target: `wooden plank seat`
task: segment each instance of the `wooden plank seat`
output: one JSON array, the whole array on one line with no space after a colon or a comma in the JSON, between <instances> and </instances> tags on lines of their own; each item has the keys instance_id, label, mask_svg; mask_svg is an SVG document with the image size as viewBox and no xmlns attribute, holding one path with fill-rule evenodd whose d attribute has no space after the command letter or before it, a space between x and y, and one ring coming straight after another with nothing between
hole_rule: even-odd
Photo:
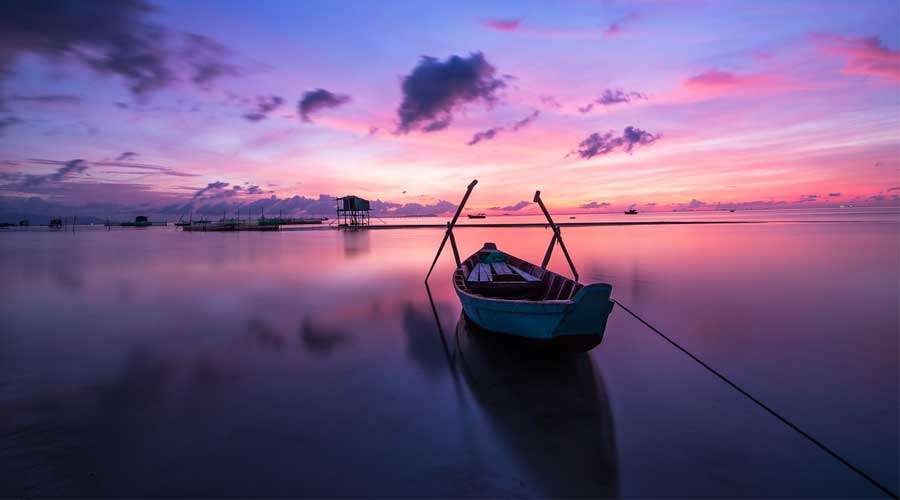
<instances>
[{"instance_id":1,"label":"wooden plank seat","mask_svg":"<svg viewBox=\"0 0 900 500\"><path fill-rule=\"evenodd\" d=\"M528 282L541 282L541 279L534 276L514 266L508 266L511 270L517 274L524 280Z\"/></svg>"},{"instance_id":2,"label":"wooden plank seat","mask_svg":"<svg viewBox=\"0 0 900 500\"><path fill-rule=\"evenodd\" d=\"M470 273L466 281L480 283L484 283L491 282L492 280L491 268L489 264L483 263L477 263Z\"/></svg>"},{"instance_id":3,"label":"wooden plank seat","mask_svg":"<svg viewBox=\"0 0 900 500\"><path fill-rule=\"evenodd\" d=\"M489 263L477 262L469 271L466 280L466 287L471 291L486 296L516 298L525 298L540 295L544 285L542 280L520 269L505 262L493 262ZM463 270L469 270L465 266Z\"/></svg>"},{"instance_id":4,"label":"wooden plank seat","mask_svg":"<svg viewBox=\"0 0 900 500\"><path fill-rule=\"evenodd\" d=\"M494 281L503 281L507 282L522 281L521 276L513 271L505 262L495 262L490 264L494 274Z\"/></svg>"}]
</instances>

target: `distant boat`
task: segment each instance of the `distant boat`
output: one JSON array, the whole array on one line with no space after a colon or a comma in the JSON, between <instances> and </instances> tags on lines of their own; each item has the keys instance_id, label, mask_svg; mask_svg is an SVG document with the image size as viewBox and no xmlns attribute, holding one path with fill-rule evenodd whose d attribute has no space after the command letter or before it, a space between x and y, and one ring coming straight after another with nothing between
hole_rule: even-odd
<instances>
[{"instance_id":1,"label":"distant boat","mask_svg":"<svg viewBox=\"0 0 900 500\"><path fill-rule=\"evenodd\" d=\"M576 217L574 216L570 216L569 219L576 219Z\"/></svg>"},{"instance_id":2,"label":"distant boat","mask_svg":"<svg viewBox=\"0 0 900 500\"><path fill-rule=\"evenodd\" d=\"M581 351L590 350L601 342L613 303L610 299L611 285L603 283L583 285L573 280L498 250L493 243L485 243L481 249L463 262L453 275L454 286L466 316L479 326L489 331L531 339L553 345Z\"/></svg>"},{"instance_id":3,"label":"distant boat","mask_svg":"<svg viewBox=\"0 0 900 500\"><path fill-rule=\"evenodd\" d=\"M466 216L471 219L484 219L486 218L486 214L484 213L471 213Z\"/></svg>"},{"instance_id":4,"label":"distant boat","mask_svg":"<svg viewBox=\"0 0 900 500\"><path fill-rule=\"evenodd\" d=\"M624 214L629 215L634 215L638 214L638 211L636 209L632 208L628 209L629 210L624 211Z\"/></svg>"},{"instance_id":5,"label":"distant boat","mask_svg":"<svg viewBox=\"0 0 900 500\"><path fill-rule=\"evenodd\" d=\"M735 212L735 209L729 209L729 212L733 212L731 213Z\"/></svg>"}]
</instances>

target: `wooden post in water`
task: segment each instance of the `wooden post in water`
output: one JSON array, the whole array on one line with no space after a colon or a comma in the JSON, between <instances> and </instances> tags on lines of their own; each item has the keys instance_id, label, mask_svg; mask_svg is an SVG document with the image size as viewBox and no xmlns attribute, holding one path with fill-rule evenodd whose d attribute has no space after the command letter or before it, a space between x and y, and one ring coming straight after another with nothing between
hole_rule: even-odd
<instances>
[{"instance_id":1,"label":"wooden post in water","mask_svg":"<svg viewBox=\"0 0 900 500\"><path fill-rule=\"evenodd\" d=\"M555 223L546 207L540 197L539 189L535 194L533 201L538 204L549 223L554 234L551 241L541 266L545 270L550 259L555 242L558 242L565 256L576 281L579 281L579 276L576 270L573 262L561 237L561 230Z\"/></svg>"},{"instance_id":2,"label":"wooden post in water","mask_svg":"<svg viewBox=\"0 0 900 500\"><path fill-rule=\"evenodd\" d=\"M449 221L447 224L448 228L449 237L451 245L451 249L452 249L457 267L461 265L460 255L455 241L455 238L452 232Z\"/></svg>"},{"instance_id":3,"label":"wooden post in water","mask_svg":"<svg viewBox=\"0 0 900 500\"><path fill-rule=\"evenodd\" d=\"M453 238L452 231L471 193L478 181L476 179L469 184L466 192L452 219L449 223L443 239L440 245L436 255L425 278L426 283L430 276L443 249L448 239ZM450 242L455 254L457 266L461 264L455 244L455 238Z\"/></svg>"}]
</instances>

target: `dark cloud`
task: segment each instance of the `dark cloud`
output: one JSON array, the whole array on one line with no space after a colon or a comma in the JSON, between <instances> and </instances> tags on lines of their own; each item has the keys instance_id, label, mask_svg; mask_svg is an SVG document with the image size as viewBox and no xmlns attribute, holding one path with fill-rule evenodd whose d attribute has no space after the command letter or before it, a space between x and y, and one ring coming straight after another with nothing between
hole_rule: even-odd
<instances>
[{"instance_id":1,"label":"dark cloud","mask_svg":"<svg viewBox=\"0 0 900 500\"><path fill-rule=\"evenodd\" d=\"M251 185L246 188L246 193L249 194L253 195L265 193L264 192L258 185Z\"/></svg>"},{"instance_id":2,"label":"dark cloud","mask_svg":"<svg viewBox=\"0 0 900 500\"><path fill-rule=\"evenodd\" d=\"M536 110L524 118L514 123L511 127L512 131L517 131L522 128L528 125L532 122L537 119L540 114L540 110Z\"/></svg>"},{"instance_id":3,"label":"dark cloud","mask_svg":"<svg viewBox=\"0 0 900 500\"><path fill-rule=\"evenodd\" d=\"M481 100L489 106L497 101L499 90L506 86L504 79L495 77L496 70L484 57L482 53L476 52L467 57L451 56L443 62L433 57L424 56L411 73L404 78L402 84L403 100L397 112L399 122L396 133L407 133L417 128L427 132L445 129L450 124L453 112L460 107Z\"/></svg>"},{"instance_id":4,"label":"dark cloud","mask_svg":"<svg viewBox=\"0 0 900 500\"><path fill-rule=\"evenodd\" d=\"M632 92L625 92L619 89L614 90L606 89L599 97L592 102L582 107L578 108L581 113L586 113L592 110L595 105L608 106L625 103L628 103L634 100L646 100L647 96L643 93L631 91Z\"/></svg>"},{"instance_id":5,"label":"dark cloud","mask_svg":"<svg viewBox=\"0 0 900 500\"><path fill-rule=\"evenodd\" d=\"M227 61L228 52L226 48L218 42L206 36L190 33L184 35L185 43L182 53L184 60L190 68L191 81L204 88L212 81L226 75L233 76L239 73L238 69Z\"/></svg>"},{"instance_id":6,"label":"dark cloud","mask_svg":"<svg viewBox=\"0 0 900 500\"><path fill-rule=\"evenodd\" d=\"M692 199L686 206L689 208L698 208L708 205L704 202L696 199Z\"/></svg>"},{"instance_id":7,"label":"dark cloud","mask_svg":"<svg viewBox=\"0 0 900 500\"><path fill-rule=\"evenodd\" d=\"M305 122L310 122L310 115L322 109L333 108L349 102L350 98L348 95L336 94L324 89L320 88L312 91L305 92L298 104L298 112L301 118Z\"/></svg>"},{"instance_id":8,"label":"dark cloud","mask_svg":"<svg viewBox=\"0 0 900 500\"><path fill-rule=\"evenodd\" d=\"M34 103L47 104L52 104L56 103L65 104L75 104L81 102L81 98L75 95L61 94L49 94L47 95L36 95L28 96L20 95L12 96L11 100L13 101Z\"/></svg>"},{"instance_id":9,"label":"dark cloud","mask_svg":"<svg viewBox=\"0 0 900 500\"><path fill-rule=\"evenodd\" d=\"M521 24L521 21L517 19L490 19L485 22L485 24L488 28L499 31L505 31L509 32L517 30Z\"/></svg>"},{"instance_id":10,"label":"dark cloud","mask_svg":"<svg viewBox=\"0 0 900 500\"><path fill-rule=\"evenodd\" d=\"M262 120L266 118L266 114L257 111L253 111L243 115L246 120L253 122L257 122Z\"/></svg>"},{"instance_id":11,"label":"dark cloud","mask_svg":"<svg viewBox=\"0 0 900 500\"><path fill-rule=\"evenodd\" d=\"M126 161L131 159L137 156L137 153L126 151L128 152L124 152L117 157L115 161Z\"/></svg>"},{"instance_id":12,"label":"dark cloud","mask_svg":"<svg viewBox=\"0 0 900 500\"><path fill-rule=\"evenodd\" d=\"M562 106L561 104L555 97L547 95L540 96L540 101L547 106L557 109L561 108Z\"/></svg>"},{"instance_id":13,"label":"dark cloud","mask_svg":"<svg viewBox=\"0 0 900 500\"><path fill-rule=\"evenodd\" d=\"M609 38L618 36L624 33L626 29L626 27L630 25L640 17L637 13L630 13L617 21L608 25L608 26L604 32L604 37Z\"/></svg>"},{"instance_id":14,"label":"dark cloud","mask_svg":"<svg viewBox=\"0 0 900 500\"><path fill-rule=\"evenodd\" d=\"M446 117L436 120L424 126L422 129L425 132L430 132L439 131L445 129L450 124L451 120L450 116L446 116Z\"/></svg>"},{"instance_id":15,"label":"dark cloud","mask_svg":"<svg viewBox=\"0 0 900 500\"><path fill-rule=\"evenodd\" d=\"M595 201L591 201L591 202L586 203L579 206L579 208L584 209L594 209L606 207L610 206L610 203L606 202L601 202L599 203Z\"/></svg>"},{"instance_id":16,"label":"dark cloud","mask_svg":"<svg viewBox=\"0 0 900 500\"><path fill-rule=\"evenodd\" d=\"M8 116L6 117L0 117L0 137L4 136L4 131L8 128L14 125L21 123L22 121L20 118L12 116Z\"/></svg>"},{"instance_id":17,"label":"dark cloud","mask_svg":"<svg viewBox=\"0 0 900 500\"><path fill-rule=\"evenodd\" d=\"M898 187L891 187L886 191L890 192L895 191L900 191L900 186L896 186Z\"/></svg>"},{"instance_id":18,"label":"dark cloud","mask_svg":"<svg viewBox=\"0 0 900 500\"><path fill-rule=\"evenodd\" d=\"M8 76L13 63L26 53L44 57L53 62L61 60L74 60L98 73L121 77L134 95L141 95L161 89L177 80L181 69L187 66L193 83L204 84L221 75L233 72L233 68L223 60L226 51L219 44L203 36L190 34L180 35L151 22L148 18L153 9L149 4L141 0L94 0L87 2L76 0L33 1L26 0L7 0L0 3L0 78ZM171 49L173 43L181 48Z\"/></svg>"},{"instance_id":19,"label":"dark cloud","mask_svg":"<svg viewBox=\"0 0 900 500\"><path fill-rule=\"evenodd\" d=\"M286 198L279 198L274 195L247 203L241 204L242 210L250 210L253 214L263 209L268 213L281 212L286 215L290 214L303 215L333 215L335 205L335 197L327 194L321 194L316 198L297 195ZM456 204L441 200L433 204L408 203L404 204L378 200L374 200L370 202L373 215L381 216L420 216L441 214L455 210ZM217 214L234 209L235 204L226 200L213 199L211 203L202 202L196 211L203 214Z\"/></svg>"},{"instance_id":20,"label":"dark cloud","mask_svg":"<svg viewBox=\"0 0 900 500\"><path fill-rule=\"evenodd\" d=\"M832 197L837 197L841 196L841 193L839 192L831 192L827 194L829 195L827 196Z\"/></svg>"},{"instance_id":21,"label":"dark cloud","mask_svg":"<svg viewBox=\"0 0 900 500\"><path fill-rule=\"evenodd\" d=\"M55 173L43 175L34 175L30 174L25 176L23 184L23 188L32 188L48 182L54 182L61 181L72 175L83 173L88 169L88 163L81 159L75 159L63 163Z\"/></svg>"},{"instance_id":22,"label":"dark cloud","mask_svg":"<svg viewBox=\"0 0 900 500\"><path fill-rule=\"evenodd\" d=\"M199 174L194 174L178 171L168 167L157 165L137 163L128 162L127 160L136 156L136 153L130 153L135 156L129 156L124 160L107 161L93 162L94 166L113 167L131 169L141 171L144 173L155 173L172 176L181 177L195 177Z\"/></svg>"},{"instance_id":23,"label":"dark cloud","mask_svg":"<svg viewBox=\"0 0 900 500\"><path fill-rule=\"evenodd\" d=\"M518 211L530 205L532 203L527 201L523 200L512 205L501 207L500 206L499 210L504 211Z\"/></svg>"},{"instance_id":24,"label":"dark cloud","mask_svg":"<svg viewBox=\"0 0 900 500\"><path fill-rule=\"evenodd\" d=\"M257 99L256 108L255 110L244 115L244 118L250 121L255 122L260 121L266 118L268 114L277 109L283 104L284 100L282 97L276 96L259 96Z\"/></svg>"},{"instance_id":25,"label":"dark cloud","mask_svg":"<svg viewBox=\"0 0 900 500\"><path fill-rule=\"evenodd\" d=\"M653 134L629 125L624 130L622 136L615 136L614 132L610 131L603 133L594 133L589 136L580 143L577 149L565 156L575 155L582 159L589 159L595 156L608 154L618 149L631 153L635 147L649 145L657 141L662 136L659 134Z\"/></svg>"},{"instance_id":26,"label":"dark cloud","mask_svg":"<svg viewBox=\"0 0 900 500\"><path fill-rule=\"evenodd\" d=\"M478 132L473 135L471 139L467 143L467 145L474 145L482 141L493 139L496 135L498 133L503 130L503 127L496 127L487 130Z\"/></svg>"},{"instance_id":27,"label":"dark cloud","mask_svg":"<svg viewBox=\"0 0 900 500\"><path fill-rule=\"evenodd\" d=\"M207 186L196 191L192 198L195 200L202 197L210 192L222 191L221 190L229 186L229 183L220 181L212 182L207 184Z\"/></svg>"},{"instance_id":28,"label":"dark cloud","mask_svg":"<svg viewBox=\"0 0 900 500\"><path fill-rule=\"evenodd\" d=\"M611 23L604 32L605 37L612 37L621 34L623 28L617 23Z\"/></svg>"},{"instance_id":29,"label":"dark cloud","mask_svg":"<svg viewBox=\"0 0 900 500\"><path fill-rule=\"evenodd\" d=\"M504 129L504 127L496 127L475 133L471 139L467 143L467 145L474 145L480 142L492 139ZM536 110L522 119L512 124L509 129L511 131L517 131L531 123L540 115L540 111Z\"/></svg>"}]
</instances>

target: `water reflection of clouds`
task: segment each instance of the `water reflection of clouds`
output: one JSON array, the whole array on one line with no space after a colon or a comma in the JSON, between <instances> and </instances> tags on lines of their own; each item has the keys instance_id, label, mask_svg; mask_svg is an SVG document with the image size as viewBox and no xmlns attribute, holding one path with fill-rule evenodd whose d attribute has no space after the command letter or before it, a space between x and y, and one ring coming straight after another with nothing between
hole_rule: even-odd
<instances>
[{"instance_id":1,"label":"water reflection of clouds","mask_svg":"<svg viewBox=\"0 0 900 500\"><path fill-rule=\"evenodd\" d=\"M226 402L229 388L239 381L239 376L224 361L209 357L190 359L174 359L152 350L139 348L130 352L119 372L93 384L60 392L32 394L29 399L9 402L0 407L0 435L5 436L0 452L3 465L0 469L0 494L17 497L56 496L95 497L120 496L123 482L152 470L159 475L171 467L170 458L162 453L135 454L136 450L166 449L172 444L157 441L173 424L182 425L193 419L204 419L220 410ZM172 485L144 483L131 485L130 494L141 496L165 491ZM176 431L165 438L178 440L185 437Z\"/></svg>"},{"instance_id":2,"label":"water reflection of clouds","mask_svg":"<svg viewBox=\"0 0 900 500\"><path fill-rule=\"evenodd\" d=\"M434 323L421 282L442 234L439 230L371 231L371 254L348 259L340 231L218 236L155 231L43 236L11 253L20 234L8 234L0 291L0 481L0 493L22 496L189 496L326 494L364 497L367 490L396 497L414 473L417 496L447 495L596 496L617 494L612 426L601 413L608 404L597 366L573 368L523 360L535 373L521 373L493 349L455 331L460 307L448 280L454 262L445 254L431 279L440 323ZM804 421L817 422L829 442L870 442L870 451L860 452L885 478L895 477L896 454L886 443L896 442L896 231L865 224L769 225L566 229L566 241L586 281L611 281L617 297L647 313L718 366L729 366ZM767 429L731 408L707 428L674 438L671 428L696 425L695 389L677 368L682 360L651 349L657 339L631 334L622 318L594 355L615 387L619 444L630 459L622 462L623 492L658 494L673 486L709 496L768 491L767 477L787 480L777 492L794 485L779 464L802 462L805 451L786 448L780 458L766 456L765 444L727 435L740 422L754 433ZM539 262L547 244L547 230L500 231L485 228L459 231L461 253L491 239L511 251ZM85 245L67 265L79 278L52 275L68 245ZM388 448L404 461L404 473L377 460ZM355 473L370 490L336 480L342 470ZM707 454L699 467L680 450ZM709 483L710 471L717 480L736 480L734 487ZM735 449L755 453L747 468ZM817 462L804 470L816 485ZM550 267L566 270L560 251ZM762 289L779 300L756 301ZM858 427L841 425L850 417L861 419ZM244 457L252 457L258 466L249 471ZM601 464L586 472L577 462ZM849 415L859 407L870 408L866 415ZM847 385L855 376L872 382Z\"/></svg>"},{"instance_id":3,"label":"water reflection of clouds","mask_svg":"<svg viewBox=\"0 0 900 500\"><path fill-rule=\"evenodd\" d=\"M267 321L261 318L255 317L247 320L246 328L249 336L256 344L265 348L280 351L285 347L286 339Z\"/></svg>"},{"instance_id":4,"label":"water reflection of clouds","mask_svg":"<svg viewBox=\"0 0 900 500\"><path fill-rule=\"evenodd\" d=\"M313 354L326 356L331 354L332 352L350 342L352 338L350 334L338 328L319 324L313 318L307 317L303 321L300 328L299 335L303 345L307 351Z\"/></svg>"}]
</instances>

